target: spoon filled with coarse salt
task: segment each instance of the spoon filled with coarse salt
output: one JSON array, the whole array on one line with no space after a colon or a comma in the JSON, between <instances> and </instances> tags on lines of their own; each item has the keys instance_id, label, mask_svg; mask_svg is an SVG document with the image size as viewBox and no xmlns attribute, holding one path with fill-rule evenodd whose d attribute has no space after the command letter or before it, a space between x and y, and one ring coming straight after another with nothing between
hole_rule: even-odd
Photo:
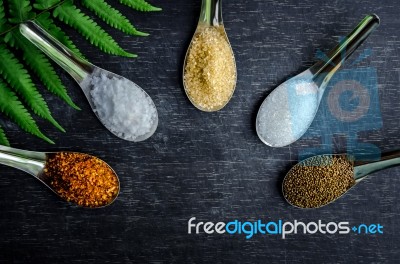
<instances>
[{"instance_id":1,"label":"spoon filled with coarse salt","mask_svg":"<svg viewBox=\"0 0 400 264\"><path fill-rule=\"evenodd\" d=\"M262 104L258 112L256 120L256 127L257 133L262 142L271 147L283 147L293 143L302 137L308 129L313 121L318 109L326 87L333 76L343 63L363 42L369 36L372 31L378 27L380 21L377 15L373 14L365 17L351 33L338 45L327 54L326 60L317 62L311 68L288 80L277 87L269 94Z\"/></svg>"},{"instance_id":2,"label":"spoon filled with coarse salt","mask_svg":"<svg viewBox=\"0 0 400 264\"><path fill-rule=\"evenodd\" d=\"M104 161L96 157L87 154L75 152L40 152L21 150L0 145L0 164L6 165L23 171L33 176L64 200L82 207L91 208L99 208L109 205L115 201L120 191L120 182L118 177L114 170Z\"/></svg>"},{"instance_id":3,"label":"spoon filled with coarse salt","mask_svg":"<svg viewBox=\"0 0 400 264\"><path fill-rule=\"evenodd\" d=\"M23 36L24 36L47 55L73 77L82 89L93 111L100 121L111 133L124 140L137 142L145 140L153 135L158 125L158 114L155 104L147 93L135 83L123 77L98 67L82 59L71 51L33 21L29 21L24 23L20 24L20 30Z\"/></svg>"},{"instance_id":4,"label":"spoon filled with coarse salt","mask_svg":"<svg viewBox=\"0 0 400 264\"><path fill-rule=\"evenodd\" d=\"M183 71L183 84L186 95L194 106L202 111L211 112L220 110L226 106L232 97L236 87L237 75L236 64L233 51L226 33L222 17L222 0L202 0L200 16L197 27L190 44L185 57Z\"/></svg>"},{"instance_id":5,"label":"spoon filled with coarse salt","mask_svg":"<svg viewBox=\"0 0 400 264\"><path fill-rule=\"evenodd\" d=\"M362 180L372 173L392 167L400 165L400 151L383 154L380 159L372 161L359 161L351 155L342 154L332 155L324 155L314 156L304 160L295 165L286 175L283 181L282 190L284 196L287 202L296 207L303 208L317 208L325 206L333 202L341 197Z\"/></svg>"}]
</instances>

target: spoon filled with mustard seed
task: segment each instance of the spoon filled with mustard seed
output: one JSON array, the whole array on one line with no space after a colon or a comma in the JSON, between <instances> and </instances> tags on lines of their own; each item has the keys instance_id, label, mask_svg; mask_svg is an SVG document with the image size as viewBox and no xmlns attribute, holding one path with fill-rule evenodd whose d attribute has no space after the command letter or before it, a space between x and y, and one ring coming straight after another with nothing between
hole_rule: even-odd
<instances>
[{"instance_id":1,"label":"spoon filled with mustard seed","mask_svg":"<svg viewBox=\"0 0 400 264\"><path fill-rule=\"evenodd\" d=\"M186 94L193 105L201 111L211 112L220 110L226 106L232 97L236 87L237 75L236 64L233 51L226 33L222 17L222 0L203 0L198 25L188 49L186 55L184 62L183 77L183 84Z\"/></svg>"},{"instance_id":2,"label":"spoon filled with mustard seed","mask_svg":"<svg viewBox=\"0 0 400 264\"><path fill-rule=\"evenodd\" d=\"M380 159L373 161L357 161L353 156L344 154L314 156L304 160L295 165L286 175L283 181L282 188L283 195L288 203L296 207L303 208L319 208L328 205L341 197L368 175L381 170L400 165L400 151L384 154Z\"/></svg>"},{"instance_id":3,"label":"spoon filled with mustard seed","mask_svg":"<svg viewBox=\"0 0 400 264\"><path fill-rule=\"evenodd\" d=\"M11 148L0 145L0 164L10 166L21 170L30 174L36 178L60 197L66 201L77 205L81 207L94 208L99 208L109 205L117 198L120 188L119 178L112 168L105 162L98 158L87 154L74 152L35 152Z\"/></svg>"}]
</instances>

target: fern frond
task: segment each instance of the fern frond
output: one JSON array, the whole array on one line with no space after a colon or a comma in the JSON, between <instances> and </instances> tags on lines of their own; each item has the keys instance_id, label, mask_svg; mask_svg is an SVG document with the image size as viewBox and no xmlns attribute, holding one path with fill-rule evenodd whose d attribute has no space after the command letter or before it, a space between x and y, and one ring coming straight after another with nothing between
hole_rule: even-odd
<instances>
[{"instance_id":1,"label":"fern frond","mask_svg":"<svg viewBox=\"0 0 400 264\"><path fill-rule=\"evenodd\" d=\"M34 8L35 8L39 10L46 10L52 7L62 1L60 0L36 0L34 4L33 3Z\"/></svg>"},{"instance_id":2,"label":"fern frond","mask_svg":"<svg viewBox=\"0 0 400 264\"><path fill-rule=\"evenodd\" d=\"M4 8L4 5L3 0L0 0L0 27L4 24L6 23Z\"/></svg>"},{"instance_id":3,"label":"fern frond","mask_svg":"<svg viewBox=\"0 0 400 264\"><path fill-rule=\"evenodd\" d=\"M9 25L7 23L6 16L5 18L4 5L3 0L0 0L0 33L8 29L9 27Z\"/></svg>"},{"instance_id":4,"label":"fern frond","mask_svg":"<svg viewBox=\"0 0 400 264\"><path fill-rule=\"evenodd\" d=\"M33 18L35 16L33 12L31 12L32 8L32 7L29 0L14 0L12 1L8 1L10 10L10 15L9 22L14 23L20 23L28 20Z\"/></svg>"},{"instance_id":5,"label":"fern frond","mask_svg":"<svg viewBox=\"0 0 400 264\"><path fill-rule=\"evenodd\" d=\"M0 112L4 113L20 127L24 130L46 141L51 144L54 144L54 142L43 134L39 129L36 123L32 117L14 93L6 87L5 83L0 80Z\"/></svg>"},{"instance_id":6,"label":"fern frond","mask_svg":"<svg viewBox=\"0 0 400 264\"><path fill-rule=\"evenodd\" d=\"M10 145L8 140L4 132L4 131L0 125L0 145L10 146L8 145Z\"/></svg>"},{"instance_id":7,"label":"fern frond","mask_svg":"<svg viewBox=\"0 0 400 264\"><path fill-rule=\"evenodd\" d=\"M74 28L79 32L94 45L98 47L103 51L110 54L123 56L130 57L136 57L136 54L129 53L122 49L110 35L106 32L94 21L89 17L83 13L74 5L71 0L66 1L66 2L54 9L53 14L56 17L61 21L69 25Z\"/></svg>"},{"instance_id":8,"label":"fern frond","mask_svg":"<svg viewBox=\"0 0 400 264\"><path fill-rule=\"evenodd\" d=\"M72 99L68 96L66 88L65 88L50 62L46 56L30 42L24 37L20 34L19 30L15 29L7 34L5 38L6 42L13 47L14 47L23 51L23 59L32 70L46 86L48 90L62 99L68 104L75 109L80 110L80 108L73 103Z\"/></svg>"},{"instance_id":9,"label":"fern frond","mask_svg":"<svg viewBox=\"0 0 400 264\"><path fill-rule=\"evenodd\" d=\"M37 115L47 120L60 130L66 132L57 122L52 116L46 102L45 101L32 82L30 75L20 62L17 60L11 51L7 49L4 45L0 45L0 73L5 80L9 83L12 88L16 90L26 103L33 111Z\"/></svg>"},{"instance_id":10,"label":"fern frond","mask_svg":"<svg viewBox=\"0 0 400 264\"><path fill-rule=\"evenodd\" d=\"M156 7L150 4L144 0L120 0L120 4L121 3L139 11L145 11L143 12L154 11L161 11L162 9L158 7Z\"/></svg>"},{"instance_id":11,"label":"fern frond","mask_svg":"<svg viewBox=\"0 0 400 264\"><path fill-rule=\"evenodd\" d=\"M36 17L35 21L37 22L47 31L55 38L71 50L77 55L81 57L82 58L84 58L83 54L80 51L64 32L63 33L62 29L56 26L53 20L50 16L50 12L46 12L39 15L41 16Z\"/></svg>"},{"instance_id":12,"label":"fern frond","mask_svg":"<svg viewBox=\"0 0 400 264\"><path fill-rule=\"evenodd\" d=\"M124 33L133 35L142 36L148 36L149 34L142 32L138 31L130 22L126 17L121 14L118 10L112 7L103 0L82 0L82 4L90 10L94 12L95 14L109 25L124 32Z\"/></svg>"}]
</instances>

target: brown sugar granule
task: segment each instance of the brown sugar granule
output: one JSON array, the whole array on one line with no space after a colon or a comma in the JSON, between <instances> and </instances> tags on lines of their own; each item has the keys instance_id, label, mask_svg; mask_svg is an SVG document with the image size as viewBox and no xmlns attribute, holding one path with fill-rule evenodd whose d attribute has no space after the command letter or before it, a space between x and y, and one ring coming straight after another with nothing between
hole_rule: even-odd
<instances>
[{"instance_id":1,"label":"brown sugar granule","mask_svg":"<svg viewBox=\"0 0 400 264\"><path fill-rule=\"evenodd\" d=\"M317 208L325 205L337 199L355 184L353 164L346 155L322 155L310 158L298 164L291 169L285 178L283 184L283 193L288 202L298 207L305 208Z\"/></svg>"},{"instance_id":2,"label":"brown sugar granule","mask_svg":"<svg viewBox=\"0 0 400 264\"><path fill-rule=\"evenodd\" d=\"M234 56L225 33L223 26L214 26L212 27L203 27L198 29L195 34L188 53L184 71L184 80L186 92L193 103L203 110L209 111L218 110L226 104L232 96L236 83L236 68Z\"/></svg>"},{"instance_id":3,"label":"brown sugar granule","mask_svg":"<svg viewBox=\"0 0 400 264\"><path fill-rule=\"evenodd\" d=\"M86 154L63 152L49 155L41 178L45 182L57 193L65 200L86 207L100 207L108 204L115 199L119 192L119 181L113 170L103 161L95 157Z\"/></svg>"}]
</instances>

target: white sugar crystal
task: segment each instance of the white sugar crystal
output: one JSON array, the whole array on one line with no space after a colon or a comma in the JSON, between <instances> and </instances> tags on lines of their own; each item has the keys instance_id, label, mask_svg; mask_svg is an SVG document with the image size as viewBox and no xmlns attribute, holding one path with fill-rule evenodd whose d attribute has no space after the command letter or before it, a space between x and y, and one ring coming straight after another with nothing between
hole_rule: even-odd
<instances>
[{"instance_id":1,"label":"white sugar crystal","mask_svg":"<svg viewBox=\"0 0 400 264\"><path fill-rule=\"evenodd\" d=\"M313 82L311 73L306 72L289 80L277 87L266 99L262 105L258 115L257 132L261 139L268 145L275 147L281 147L289 145L300 138L307 130L311 124L319 107L318 90L318 86Z\"/></svg>"},{"instance_id":2,"label":"white sugar crystal","mask_svg":"<svg viewBox=\"0 0 400 264\"><path fill-rule=\"evenodd\" d=\"M94 111L105 126L112 132L123 139L131 141L136 141L154 130L154 123L157 119L157 113L151 98L145 93L135 84L127 79L123 78L118 78L114 76L109 78L106 74L102 73L97 75L93 75L90 80L92 88L90 92L94 105Z\"/></svg>"}]
</instances>

